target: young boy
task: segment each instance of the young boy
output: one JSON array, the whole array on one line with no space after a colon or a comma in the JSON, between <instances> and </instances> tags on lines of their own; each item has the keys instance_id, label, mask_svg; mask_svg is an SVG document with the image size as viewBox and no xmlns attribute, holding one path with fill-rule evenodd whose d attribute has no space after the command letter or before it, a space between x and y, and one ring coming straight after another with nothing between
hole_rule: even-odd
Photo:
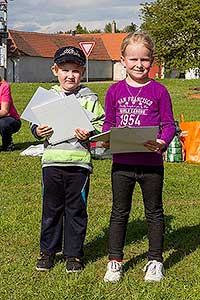
<instances>
[{"instance_id":1,"label":"young boy","mask_svg":"<svg viewBox=\"0 0 200 300\"><path fill-rule=\"evenodd\" d=\"M83 246L86 233L87 221L87 215L86 206L89 187L89 176L92 171L92 167L89 143L88 138L92 134L83 129L77 128L75 131L75 138L55 145L50 144L46 139L44 144L45 148L42 160L43 209L42 218L40 244L40 256L35 270L42 271L48 270L53 267L56 253L62 251L66 261L66 272L76 272L83 269L82 256L83 258ZM80 84L81 79L84 73L86 58L82 50L71 46L58 48L54 56L54 64L52 67L52 72L58 79L60 86L53 86L52 89L62 97L72 94L74 94L82 106L95 115L91 123L99 133L103 122L104 112L98 100L98 97L88 88ZM45 138L52 134L53 129L45 125L38 126L34 124L31 127L33 135L38 139ZM64 244L62 249L62 239Z\"/></svg>"}]
</instances>

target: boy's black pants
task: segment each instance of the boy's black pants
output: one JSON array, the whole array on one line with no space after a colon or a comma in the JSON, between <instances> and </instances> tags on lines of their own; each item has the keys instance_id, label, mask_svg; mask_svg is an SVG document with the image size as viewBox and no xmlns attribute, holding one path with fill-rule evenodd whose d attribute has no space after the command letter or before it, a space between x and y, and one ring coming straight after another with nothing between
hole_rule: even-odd
<instances>
[{"instance_id":1,"label":"boy's black pants","mask_svg":"<svg viewBox=\"0 0 200 300\"><path fill-rule=\"evenodd\" d=\"M138 182L141 188L142 192L148 229L149 249L148 260L156 260L162 262L164 226L164 219L162 201L162 192L164 172L163 166L154 166L150 167L121 165L119 164L113 164L112 171L112 178L113 200L112 211L110 220L109 243L109 260L114 258L123 259L123 250L125 239L127 225L132 203L132 195L136 182Z\"/></svg>"},{"instance_id":2,"label":"boy's black pants","mask_svg":"<svg viewBox=\"0 0 200 300\"><path fill-rule=\"evenodd\" d=\"M86 233L87 223L87 218L86 205L89 187L89 172L87 169L79 167L51 167L44 167L42 171L43 185L43 206L41 232L40 247L41 252L52 254L62 251L62 241L64 237L64 245L63 252L64 256L83 257L83 246Z\"/></svg>"}]
</instances>

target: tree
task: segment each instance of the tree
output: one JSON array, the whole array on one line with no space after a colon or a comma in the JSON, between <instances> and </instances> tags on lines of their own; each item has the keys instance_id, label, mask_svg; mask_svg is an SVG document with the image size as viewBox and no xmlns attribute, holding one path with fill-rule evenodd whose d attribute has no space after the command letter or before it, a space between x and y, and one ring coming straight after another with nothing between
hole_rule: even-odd
<instances>
[{"instance_id":1,"label":"tree","mask_svg":"<svg viewBox=\"0 0 200 300\"><path fill-rule=\"evenodd\" d=\"M79 22L76 26L75 30L69 30L65 32L65 33L69 34L70 32L72 35L73 31L75 34L85 34L92 33L90 34L95 33L101 33L101 30L99 29L89 30L85 27L82 27L82 26Z\"/></svg>"},{"instance_id":2,"label":"tree","mask_svg":"<svg viewBox=\"0 0 200 300\"><path fill-rule=\"evenodd\" d=\"M104 32L107 33L112 33L113 28L115 32L118 33L121 31L117 29L116 26L116 21L115 23L114 19L112 23L107 23L104 28Z\"/></svg>"},{"instance_id":3,"label":"tree","mask_svg":"<svg viewBox=\"0 0 200 300\"><path fill-rule=\"evenodd\" d=\"M94 30L89 30L89 33L93 34L97 33L101 33L102 32L101 29L92 29Z\"/></svg>"},{"instance_id":4,"label":"tree","mask_svg":"<svg viewBox=\"0 0 200 300\"><path fill-rule=\"evenodd\" d=\"M137 25L132 22L130 25L128 25L125 27L124 28L122 31L123 32L127 32L127 33L131 32L135 32L137 28Z\"/></svg>"},{"instance_id":5,"label":"tree","mask_svg":"<svg viewBox=\"0 0 200 300\"><path fill-rule=\"evenodd\" d=\"M141 13L141 18L143 21L141 29L149 33L154 39L156 46L156 51L159 61L165 61L165 68L169 70L175 68L180 71L184 71L190 68L199 67L200 65L200 17L199 0L157 0L153 2L142 4Z\"/></svg>"},{"instance_id":6,"label":"tree","mask_svg":"<svg viewBox=\"0 0 200 300\"><path fill-rule=\"evenodd\" d=\"M79 34L89 33L86 27L82 27L80 23L78 23L75 30L76 33Z\"/></svg>"},{"instance_id":7,"label":"tree","mask_svg":"<svg viewBox=\"0 0 200 300\"><path fill-rule=\"evenodd\" d=\"M107 33L111 33L112 31L112 24L111 23L107 23L104 28L104 32Z\"/></svg>"}]
</instances>

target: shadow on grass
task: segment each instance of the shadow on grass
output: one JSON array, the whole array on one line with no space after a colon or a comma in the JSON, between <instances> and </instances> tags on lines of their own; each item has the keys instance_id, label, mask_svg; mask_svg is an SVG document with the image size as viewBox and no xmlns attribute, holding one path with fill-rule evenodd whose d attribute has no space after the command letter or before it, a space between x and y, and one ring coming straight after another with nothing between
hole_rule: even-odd
<instances>
[{"instance_id":1,"label":"shadow on grass","mask_svg":"<svg viewBox=\"0 0 200 300\"><path fill-rule=\"evenodd\" d=\"M102 257L106 256L108 253L108 238L109 228L105 228L100 236L97 237L93 240L85 245L85 258L86 262L89 261L94 261L99 259ZM145 220L137 219L128 223L126 237L125 245L126 245L137 242L143 239L144 237L147 233L147 229Z\"/></svg>"},{"instance_id":2,"label":"shadow on grass","mask_svg":"<svg viewBox=\"0 0 200 300\"><path fill-rule=\"evenodd\" d=\"M173 217L171 216L165 216L165 220L166 230L165 236L164 251L174 250L164 262L165 268L168 269L183 259L188 255L195 251L200 245L200 225L188 226L182 227L172 231L171 224ZM85 245L85 257L86 263L89 261L95 261L108 254L108 236L109 228L105 228L100 236ZM128 224L125 245L128 245L132 243L136 243L142 240L146 237L147 233L147 226L145 220L137 219L138 220L133 220ZM148 255L148 252L144 252L139 255L135 256L124 264L124 271L126 272L129 268L133 268L136 264L146 259Z\"/></svg>"},{"instance_id":3,"label":"shadow on grass","mask_svg":"<svg viewBox=\"0 0 200 300\"><path fill-rule=\"evenodd\" d=\"M185 258L188 255L195 251L200 245L200 225L189 226L181 227L176 230L172 230L171 226L171 222L173 218L172 216L165 216L165 221L166 229L164 245L164 251L174 250L164 262L165 269L168 269ZM133 268L136 264L142 261L147 258L149 252L145 252L127 261L124 265L124 271L126 272L129 268Z\"/></svg>"},{"instance_id":4,"label":"shadow on grass","mask_svg":"<svg viewBox=\"0 0 200 300\"><path fill-rule=\"evenodd\" d=\"M198 223L198 225L182 227L169 233L166 233L165 238L165 244L164 249L167 250L174 250L170 255L165 261L164 263L165 265L166 270L182 260L188 255L189 255L197 249L200 245L200 226Z\"/></svg>"},{"instance_id":5,"label":"shadow on grass","mask_svg":"<svg viewBox=\"0 0 200 300\"><path fill-rule=\"evenodd\" d=\"M11 152L16 151L22 151L29 147L30 146L34 145L35 146L39 144L41 144L41 142L35 141L26 141L28 142L18 143L14 142L14 150ZM2 151L2 146L0 143L0 151Z\"/></svg>"},{"instance_id":6,"label":"shadow on grass","mask_svg":"<svg viewBox=\"0 0 200 300\"><path fill-rule=\"evenodd\" d=\"M28 142L20 143L14 143L14 150L20 150L22 151L29 147L29 146L34 145L34 146L39 144L42 142L34 141L26 141Z\"/></svg>"}]
</instances>

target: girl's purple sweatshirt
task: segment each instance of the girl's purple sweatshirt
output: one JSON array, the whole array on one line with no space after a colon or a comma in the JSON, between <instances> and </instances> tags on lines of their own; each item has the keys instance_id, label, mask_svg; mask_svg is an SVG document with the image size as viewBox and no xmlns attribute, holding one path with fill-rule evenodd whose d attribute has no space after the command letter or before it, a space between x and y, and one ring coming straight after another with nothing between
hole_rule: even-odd
<instances>
[{"instance_id":1,"label":"girl's purple sweatshirt","mask_svg":"<svg viewBox=\"0 0 200 300\"><path fill-rule=\"evenodd\" d=\"M108 90L105 99L105 119L103 127L103 132L108 130L113 127L134 127L155 126L159 126L157 138L165 141L167 147L175 135L176 129L173 115L171 99L167 89L162 84L152 79L148 84L141 87L133 87L127 84L125 80L123 80L113 84ZM122 164L148 166L157 166L163 164L162 154L153 152L136 152L132 153L127 153L113 154L113 162Z\"/></svg>"}]
</instances>

